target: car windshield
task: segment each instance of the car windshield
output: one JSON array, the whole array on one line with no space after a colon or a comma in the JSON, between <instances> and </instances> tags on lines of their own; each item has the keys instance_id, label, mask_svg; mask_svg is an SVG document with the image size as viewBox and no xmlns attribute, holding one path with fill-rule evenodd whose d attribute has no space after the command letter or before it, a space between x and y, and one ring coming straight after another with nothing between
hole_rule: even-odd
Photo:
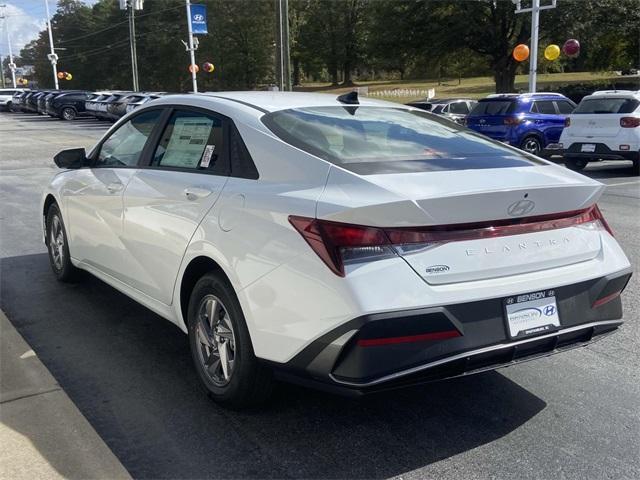
<instances>
[{"instance_id":1,"label":"car windshield","mask_svg":"<svg viewBox=\"0 0 640 480\"><path fill-rule=\"evenodd\" d=\"M424 112L390 107L331 106L282 110L265 115L262 120L268 128L287 143L342 167L361 174L393 173L528 166L545 163L536 158L516 151L486 137Z\"/></svg>"},{"instance_id":2,"label":"car windshield","mask_svg":"<svg viewBox=\"0 0 640 480\"><path fill-rule=\"evenodd\" d=\"M480 100L474 107L470 113L470 115L502 115L514 113L516 108L517 103L510 100Z\"/></svg>"},{"instance_id":3,"label":"car windshield","mask_svg":"<svg viewBox=\"0 0 640 480\"><path fill-rule=\"evenodd\" d=\"M634 112L640 104L640 101L632 98L593 98L589 99L583 99L578 106L573 112L575 114L624 114Z\"/></svg>"}]
</instances>

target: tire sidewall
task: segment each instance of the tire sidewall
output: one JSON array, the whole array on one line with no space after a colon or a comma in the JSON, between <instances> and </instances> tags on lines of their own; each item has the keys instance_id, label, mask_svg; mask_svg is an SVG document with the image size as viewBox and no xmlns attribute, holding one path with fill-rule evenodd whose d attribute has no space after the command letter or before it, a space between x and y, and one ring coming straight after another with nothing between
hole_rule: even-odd
<instances>
[{"instance_id":1,"label":"tire sidewall","mask_svg":"<svg viewBox=\"0 0 640 480\"><path fill-rule=\"evenodd\" d=\"M227 282L221 279L216 274L206 274L196 284L191 295L188 308L188 330L191 355L197 372L202 382L203 387L208 395L215 401L223 403L233 401L238 395L240 390L244 387L243 382L251 377L251 365L255 360L250 338L243 314L236 296L232 289ZM222 387L215 385L203 370L197 351L199 347L196 333L197 317L200 304L205 295L215 295L224 305L230 315L230 319L234 329L235 337L235 356L233 373L230 382Z\"/></svg>"},{"instance_id":2,"label":"tire sidewall","mask_svg":"<svg viewBox=\"0 0 640 480\"><path fill-rule=\"evenodd\" d=\"M46 242L50 264L53 272L59 280L66 280L70 278L74 272L75 268L71 262L66 229L62 215L57 204L53 203L49 208L47 212L46 223ZM57 216L61 225L64 242L64 261L61 269L58 269L55 264L51 250L50 241L50 231L53 219L56 215Z\"/></svg>"}]
</instances>

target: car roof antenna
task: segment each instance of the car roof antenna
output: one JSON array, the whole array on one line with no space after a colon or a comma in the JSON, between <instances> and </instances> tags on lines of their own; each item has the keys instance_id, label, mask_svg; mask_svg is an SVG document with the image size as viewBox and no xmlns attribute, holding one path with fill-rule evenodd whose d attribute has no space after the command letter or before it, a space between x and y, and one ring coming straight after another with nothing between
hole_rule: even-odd
<instances>
[{"instance_id":1,"label":"car roof antenna","mask_svg":"<svg viewBox=\"0 0 640 480\"><path fill-rule=\"evenodd\" d=\"M355 89L353 91L343 94L337 97L338 101L344 104L351 105L359 105L358 93ZM354 116L358 107L346 107L345 105L344 109L351 115Z\"/></svg>"},{"instance_id":2,"label":"car roof antenna","mask_svg":"<svg viewBox=\"0 0 640 480\"><path fill-rule=\"evenodd\" d=\"M338 95L337 100L340 102L346 104L359 104L358 94L359 93L355 90L339 96Z\"/></svg>"}]
</instances>

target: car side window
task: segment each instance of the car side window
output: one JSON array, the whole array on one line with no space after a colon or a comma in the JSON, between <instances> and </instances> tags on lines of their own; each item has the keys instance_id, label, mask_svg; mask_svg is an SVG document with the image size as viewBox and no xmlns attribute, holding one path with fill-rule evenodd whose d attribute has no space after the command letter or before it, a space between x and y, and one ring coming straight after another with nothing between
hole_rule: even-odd
<instances>
[{"instance_id":1,"label":"car side window","mask_svg":"<svg viewBox=\"0 0 640 480\"><path fill-rule=\"evenodd\" d=\"M136 166L144 149L145 145L160 117L162 110L151 110L140 114L122 125L114 132L102 144L97 158L93 166L96 167L113 167Z\"/></svg>"},{"instance_id":2,"label":"car side window","mask_svg":"<svg viewBox=\"0 0 640 480\"><path fill-rule=\"evenodd\" d=\"M555 115L556 113L555 107L553 101L547 101L541 100L535 102L532 111L542 114L551 114Z\"/></svg>"},{"instance_id":3,"label":"car side window","mask_svg":"<svg viewBox=\"0 0 640 480\"><path fill-rule=\"evenodd\" d=\"M231 174L235 177L255 180L259 178L258 172L254 162L240 134L235 125L231 125L230 134L230 139L229 154L231 166Z\"/></svg>"},{"instance_id":4,"label":"car side window","mask_svg":"<svg viewBox=\"0 0 640 480\"><path fill-rule=\"evenodd\" d=\"M575 108L575 106L569 102L567 101L556 101L556 104L558 108L560 114L567 115L572 113Z\"/></svg>"},{"instance_id":5,"label":"car side window","mask_svg":"<svg viewBox=\"0 0 640 480\"><path fill-rule=\"evenodd\" d=\"M206 170L216 173L222 173L225 169L222 159L224 148L224 122L222 118L213 114L195 111L179 110L173 113L162 135L153 156L151 166L159 167L200 170Z\"/></svg>"},{"instance_id":6,"label":"car side window","mask_svg":"<svg viewBox=\"0 0 640 480\"><path fill-rule=\"evenodd\" d=\"M456 114L465 114L465 115L469 113L469 109L467 103L465 102L456 102L449 105L449 113Z\"/></svg>"}]
</instances>

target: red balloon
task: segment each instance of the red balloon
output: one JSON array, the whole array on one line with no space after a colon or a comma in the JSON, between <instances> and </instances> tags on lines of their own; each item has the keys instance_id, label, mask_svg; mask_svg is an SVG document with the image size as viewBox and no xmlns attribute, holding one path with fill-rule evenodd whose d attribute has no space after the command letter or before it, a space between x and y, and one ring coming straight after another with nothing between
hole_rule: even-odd
<instances>
[{"instance_id":1,"label":"red balloon","mask_svg":"<svg viewBox=\"0 0 640 480\"><path fill-rule=\"evenodd\" d=\"M574 39L568 39L563 45L562 50L565 55L571 58L577 57L580 52L580 44L578 40Z\"/></svg>"}]
</instances>

